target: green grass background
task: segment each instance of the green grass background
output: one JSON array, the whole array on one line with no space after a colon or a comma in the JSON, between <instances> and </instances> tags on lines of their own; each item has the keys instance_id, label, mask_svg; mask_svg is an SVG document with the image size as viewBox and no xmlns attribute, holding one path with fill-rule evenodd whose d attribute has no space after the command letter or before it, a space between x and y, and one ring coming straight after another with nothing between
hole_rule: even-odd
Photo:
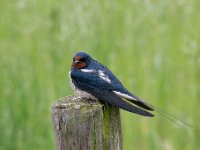
<instances>
[{"instance_id":1,"label":"green grass background","mask_svg":"<svg viewBox=\"0 0 200 150\"><path fill-rule=\"evenodd\" d=\"M73 93L69 85L68 72L70 68L72 57L74 53L80 50L87 51L94 57L111 69L130 91L158 107L185 120L193 125L196 129L184 129L169 121L163 117L157 114L155 118L146 118L122 111L123 143L124 150L195 150L200 149L200 56L200 16L199 12L200 4L200 0L119 0L115 1L103 0L65 0L61 1L45 0L31 0L27 1L23 0L1 0L0 3L0 150L51 150L55 149L54 137L50 113L51 104L57 99L63 96L70 95Z\"/></svg>"}]
</instances>

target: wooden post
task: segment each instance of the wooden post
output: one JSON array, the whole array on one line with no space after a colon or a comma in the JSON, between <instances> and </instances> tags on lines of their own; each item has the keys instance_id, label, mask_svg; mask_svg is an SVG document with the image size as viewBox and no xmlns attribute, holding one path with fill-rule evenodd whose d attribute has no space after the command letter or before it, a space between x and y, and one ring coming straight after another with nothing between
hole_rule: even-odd
<instances>
[{"instance_id":1,"label":"wooden post","mask_svg":"<svg viewBox=\"0 0 200 150\"><path fill-rule=\"evenodd\" d=\"M121 131L120 116L119 109L107 105L103 105L96 101L90 101L83 99L79 97L72 96L70 97L64 97L55 102L52 106L52 120L54 128L55 133L55 137L57 150L122 150Z\"/></svg>"}]
</instances>

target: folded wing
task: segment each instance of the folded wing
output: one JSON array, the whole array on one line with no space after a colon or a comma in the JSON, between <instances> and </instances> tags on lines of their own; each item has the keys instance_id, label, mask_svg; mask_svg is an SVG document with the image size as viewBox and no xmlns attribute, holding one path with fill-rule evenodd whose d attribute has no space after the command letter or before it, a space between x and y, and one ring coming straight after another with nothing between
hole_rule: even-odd
<instances>
[{"instance_id":1,"label":"folded wing","mask_svg":"<svg viewBox=\"0 0 200 150\"><path fill-rule=\"evenodd\" d=\"M113 91L114 93L120 97L125 99L144 109L152 111L154 110L154 108L145 103L146 102L137 97L129 93L124 93L117 91Z\"/></svg>"},{"instance_id":2,"label":"folded wing","mask_svg":"<svg viewBox=\"0 0 200 150\"><path fill-rule=\"evenodd\" d=\"M118 107L133 113L134 113L144 116L151 117L155 116L153 114L145 110L135 106L131 103L125 99L122 98L117 95L113 92L107 91L108 92L102 91L103 92L97 91L99 92L93 92L93 95L104 102L105 102L116 107Z\"/></svg>"},{"instance_id":3,"label":"folded wing","mask_svg":"<svg viewBox=\"0 0 200 150\"><path fill-rule=\"evenodd\" d=\"M75 85L77 87L82 90L87 92L99 99L99 100L103 102L123 109L140 115L151 117L155 116L154 115L146 110L153 110L149 106L135 98L130 96L128 97L125 95L123 95L112 90L116 89L114 85L107 82L103 80L99 79L99 78L98 74L94 73L89 73L78 71L74 74L71 74L72 80L72 81ZM134 104L135 104L141 107L141 108L135 106Z\"/></svg>"}]
</instances>

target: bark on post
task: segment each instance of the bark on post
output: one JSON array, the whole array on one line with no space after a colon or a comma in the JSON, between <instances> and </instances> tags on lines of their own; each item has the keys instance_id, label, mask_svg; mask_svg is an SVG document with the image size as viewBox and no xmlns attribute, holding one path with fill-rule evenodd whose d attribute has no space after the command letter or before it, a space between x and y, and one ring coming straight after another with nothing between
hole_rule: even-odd
<instances>
[{"instance_id":1,"label":"bark on post","mask_svg":"<svg viewBox=\"0 0 200 150\"><path fill-rule=\"evenodd\" d=\"M98 102L94 101L90 101L73 96L69 97L64 97L55 102L52 106L52 120L54 128L56 144L57 150L122 150L121 131L120 116L119 109L109 106L103 105Z\"/></svg>"}]
</instances>

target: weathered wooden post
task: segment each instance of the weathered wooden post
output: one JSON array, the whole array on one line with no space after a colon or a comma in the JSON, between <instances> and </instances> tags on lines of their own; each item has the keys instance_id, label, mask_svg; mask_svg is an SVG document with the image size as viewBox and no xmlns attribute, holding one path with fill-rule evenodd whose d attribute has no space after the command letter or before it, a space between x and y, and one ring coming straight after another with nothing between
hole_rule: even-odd
<instances>
[{"instance_id":1,"label":"weathered wooden post","mask_svg":"<svg viewBox=\"0 0 200 150\"><path fill-rule=\"evenodd\" d=\"M73 96L69 97L64 97L55 102L52 106L52 118L55 134L56 144L57 150L122 150L121 131L120 116L119 109L109 106L103 105L98 102L85 100L78 97Z\"/></svg>"}]
</instances>

